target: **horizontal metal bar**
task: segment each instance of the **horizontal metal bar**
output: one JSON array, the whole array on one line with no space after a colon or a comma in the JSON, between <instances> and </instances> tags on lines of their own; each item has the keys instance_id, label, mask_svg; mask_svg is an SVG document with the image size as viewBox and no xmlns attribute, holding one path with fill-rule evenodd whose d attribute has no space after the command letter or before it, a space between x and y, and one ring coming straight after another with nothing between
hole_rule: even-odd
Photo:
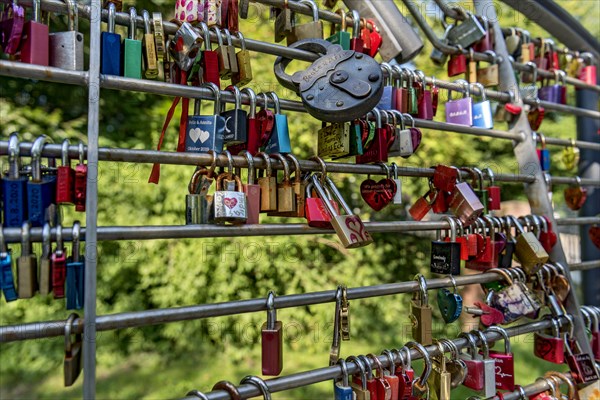
<instances>
[{"instance_id":1,"label":"horizontal metal bar","mask_svg":"<svg viewBox=\"0 0 600 400\"><path fill-rule=\"evenodd\" d=\"M577 184L577 177L566 177L550 176L550 181L552 185L566 185ZM596 186L596 187L600 186L600 181L592 178L580 178L580 182L581 186Z\"/></svg>"},{"instance_id":2,"label":"horizontal metal bar","mask_svg":"<svg viewBox=\"0 0 600 400\"><path fill-rule=\"evenodd\" d=\"M292 389L312 384L342 377L342 370L340 366L332 366L323 368L307 371L265 380L269 392L273 393ZM543 320L530 323L523 324L506 329L508 336L512 337L542 330L552 326L552 321L548 320ZM262 395L256 386L245 384L237 387L242 398L249 398ZM222 389L205 394L209 400L228 400L232 397ZM503 339L500 334L492 331L483 331L487 341L490 343ZM439 355L439 349L434 345L424 347L430 357ZM351 375L359 372L358 366L353 362L347 362L347 372ZM452 340L459 350L467 346L467 339L460 338ZM413 349L411 353L411 360L423 359L421 353ZM385 356L378 356L379 360L384 367L389 366L390 360ZM398 363L402 360L394 353L393 362ZM197 400L197 397L186 397L182 400ZM560 323L566 323L568 319L561 317ZM373 359L368 361L374 369L375 368ZM477 338L477 344L481 340Z\"/></svg>"},{"instance_id":3,"label":"horizontal metal bar","mask_svg":"<svg viewBox=\"0 0 600 400\"><path fill-rule=\"evenodd\" d=\"M579 263L573 263L569 265L570 270L573 271L583 271L598 268L600 268L600 259L597 260L587 261L586 261Z\"/></svg>"},{"instance_id":4,"label":"horizontal metal bar","mask_svg":"<svg viewBox=\"0 0 600 400\"><path fill-rule=\"evenodd\" d=\"M557 226L558 225L587 225L596 224L600 223L600 217L574 217L572 218L562 218L556 219Z\"/></svg>"},{"instance_id":5,"label":"horizontal metal bar","mask_svg":"<svg viewBox=\"0 0 600 400\"><path fill-rule=\"evenodd\" d=\"M554 145L566 147L570 147L573 146L578 148L595 150L600 152L600 143L591 142L576 140L567 139L563 139L545 136L547 145ZM537 135L537 141L541 143L541 139L540 135Z\"/></svg>"},{"instance_id":6,"label":"horizontal metal bar","mask_svg":"<svg viewBox=\"0 0 600 400\"><path fill-rule=\"evenodd\" d=\"M145 163L158 163L180 165L196 165L207 166L211 165L212 155L201 153L169 152L164 151L110 148L99 148L99 157L100 161ZM388 173L380 165L358 164L331 162L326 162L327 171L333 173L342 173L384 175ZM417 177L432 177L434 172L433 168L398 167L398 176ZM514 182L533 183L535 178L530 175L494 174L495 182ZM45 144L42 152L43 156L61 157L61 144ZM299 160L302 171L321 171L321 166L317 161ZM248 167L247 158L241 156L233 156L233 167ZM21 155L30 155L32 143L23 141L20 145ZM78 159L79 155L78 146L73 145L69 147L69 158ZM261 169L267 168L263 158L254 158L254 167ZM0 155L8 155L8 141L0 141ZM220 155L217 160L217 166L228 166L228 161L226 155ZM279 160L272 160L272 168L278 170L284 169ZM468 178L469 174L462 170L462 176Z\"/></svg>"},{"instance_id":7,"label":"horizontal metal bar","mask_svg":"<svg viewBox=\"0 0 600 400\"><path fill-rule=\"evenodd\" d=\"M139 327L151 325L224 316L246 313L267 311L266 298L253 299L171 308L136 311L98 316L96 320L96 330L101 331ZM0 343L60 336L64 335L65 320L56 320L51 321L5 326L0 327ZM415 281L351 288L347 288L347 298L351 300L415 292L419 290L419 284ZM324 291L290 295L276 296L274 304L276 309L281 309L335 302L336 290ZM490 273L482 273L473 275L455 276L456 285L460 286L497 281L501 279L498 274ZM449 278L427 279L427 289L436 289L444 287L452 287L452 282ZM73 326L74 333L84 333L84 319L77 319Z\"/></svg>"}]
</instances>

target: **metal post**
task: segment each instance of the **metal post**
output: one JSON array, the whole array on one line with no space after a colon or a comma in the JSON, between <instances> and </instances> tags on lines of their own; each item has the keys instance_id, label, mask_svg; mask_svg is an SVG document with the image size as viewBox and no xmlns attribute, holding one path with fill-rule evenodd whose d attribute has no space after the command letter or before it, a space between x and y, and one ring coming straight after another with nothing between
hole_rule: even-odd
<instances>
[{"instance_id":1,"label":"metal post","mask_svg":"<svg viewBox=\"0 0 600 400\"><path fill-rule=\"evenodd\" d=\"M526 140L515 143L514 151L521 173L530 174L536 177L535 183L528 183L524 185L531 208L533 214L547 216L555 226L554 212L547 194L548 190L540 167L532 137L532 131L528 122L526 114L522 112L517 121L510 126L510 131L521 133ZM507 61L509 56L496 13L495 4L492 0L473 0L477 14L485 15L491 22L496 37L495 50L496 54L506 60L499 65L500 80L499 89L505 91L517 91L518 87L512 66ZM567 311L573 315L575 323L575 335L583 352L592 355L590 344L587 338L578 300L575 291L571 289L565 304ZM570 282L573 282L562 246L559 240L550 254L552 260L565 266L565 272ZM519 96L515 96L517 104L524 106Z\"/></svg>"},{"instance_id":2,"label":"metal post","mask_svg":"<svg viewBox=\"0 0 600 400\"><path fill-rule=\"evenodd\" d=\"M97 178L98 174L98 153L100 82L100 45L101 23L101 0L92 0L91 4L90 29L90 51L88 81L88 140L87 151L88 169L86 203L86 244L85 257L86 261L85 270L85 289L84 310L85 330L83 348L83 369L84 373L83 392L83 399L95 400L96 392L96 286L97 248L96 234L97 224L98 192Z\"/></svg>"}]
</instances>

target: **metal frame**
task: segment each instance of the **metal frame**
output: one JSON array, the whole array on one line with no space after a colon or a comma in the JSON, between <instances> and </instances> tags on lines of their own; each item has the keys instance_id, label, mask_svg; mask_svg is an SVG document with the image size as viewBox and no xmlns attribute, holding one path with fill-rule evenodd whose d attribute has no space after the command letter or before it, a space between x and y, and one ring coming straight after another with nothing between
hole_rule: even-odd
<instances>
[{"instance_id":1,"label":"metal frame","mask_svg":"<svg viewBox=\"0 0 600 400\"><path fill-rule=\"evenodd\" d=\"M331 231L309 229L304 225L297 224L248 226L236 228L213 226L200 229L192 226L152 227L97 227L97 168L99 160L146 162L150 160L182 165L209 164L209 156L139 150L125 150L98 148L100 88L146 92L172 96L212 98L208 90L164 83L100 75L100 42L101 22L107 18L107 12L101 9L101 0L91 0L90 6L78 4L80 17L90 19L90 69L86 73L0 60L0 74L84 86L88 89L88 135L87 155L89 172L87 186L85 299L83 320L76 320L75 331L84 333L84 367L83 398L95 399L96 379L96 331L200 318L243 312L265 311L264 299L247 300L217 304L96 316L96 246L98 240L148 239L167 238L331 233ZM554 219L552 207L546 195L547 189L541 170L531 174L524 166L537 164L532 133L523 114L508 132L454 126L446 123L416 119L416 126L511 140L515 143L515 155L525 175L497 175L496 181L524 182L533 213L547 215L556 225L599 223L599 218ZM0 327L0 342L63 335L65 321L50 321L40 323ZM341 374L339 367L329 367L267 381L272 391L334 378ZM415 281L348 289L350 299L405 293L417 290ZM279 45L246 39L247 49L274 55L281 55L311 62L317 57L313 53L289 48ZM372 232L395 232L446 228L446 222L396 222L366 223ZM488 97L506 103L510 98L507 92L516 86L513 69L524 70L523 64L502 62L500 66L501 79L500 92L486 90ZM277 297L276 301L278 308L335 301L334 291ZM567 310L575 317L577 338L584 351L590 351L574 289L567 300ZM404 2L434 46L449 53L455 53L457 48L442 45L423 18L409 1ZM378 166L328 163L330 172L346 172L366 174L384 174ZM569 270L587 270L600 267L600 260L567 266L562 248L559 242L552 252L552 260L563 263L570 281ZM600 118L599 111L541 102L545 108L591 118ZM506 329L511 336L546 328L551 322L540 321ZM498 279L491 274L455 278L459 285L490 281ZM66 5L58 0L43 0L42 10L65 13ZM433 170L426 168L402 168L400 175L430 177ZM282 109L305 112L299 101L281 100ZM566 83L600 93L600 86L589 85L569 77ZM490 0L475 1L477 11L485 10L489 19L493 5ZM319 14L322 19L339 23L340 15L320 9ZM594 142L576 141L574 146L599 151L600 144ZM310 15L312 10L306 5L290 2L290 7L297 12ZM449 286L450 282L446 278L429 280L429 288ZM505 60L509 59L502 39L497 41L496 54ZM241 385L240 392L245 396L260 394L253 385ZM461 85L436 80L437 86L462 92ZM321 170L316 162L302 160L302 170ZM547 144L571 146L571 141L547 137ZM46 145L45 154L60 155L60 145ZM265 4L283 8L285 0L259 0ZM576 179L568 177L553 177L553 183L573 183ZM215 392L208 395L211 400L230 398L223 392ZM118 12L116 23L128 24L128 14ZM173 33L177 26L165 21L165 33ZM490 61L489 55L476 53L475 60ZM233 95L223 91L222 101L233 102ZM7 228L5 236L13 241L17 232ZM42 230L32 229L32 238L39 241ZM78 149L73 145L68 152L73 158L78 156ZM245 159L235 157L235 166L245 166ZM498 334L489 331L488 337L491 341L500 339ZM0 142L0 154L6 154L6 142ZM454 341L460 348L466 345L464 338ZM496 38L502 38L500 27L495 24ZM549 71L540 71L541 76L554 77ZM21 149L29 152L30 144L22 143ZM594 185L598 182L583 179L583 184ZM356 366L349 362L349 373L355 372ZM33 0L21 0L22 5L31 5ZM21 330L22 336L11 333L11 329ZM219 165L225 165L225 157L219 157ZM262 160L256 160L257 168L263 167ZM429 347L430 354L436 354L437 348ZM70 237L70 229L65 229L66 240ZM234 37L233 44L239 47L240 41ZM137 24L142 27L142 19L138 17ZM413 352L413 360L421 355ZM274 161L274 169L281 167ZM534 101L525 101L532 106ZM389 361L381 359L384 365Z\"/></svg>"}]
</instances>

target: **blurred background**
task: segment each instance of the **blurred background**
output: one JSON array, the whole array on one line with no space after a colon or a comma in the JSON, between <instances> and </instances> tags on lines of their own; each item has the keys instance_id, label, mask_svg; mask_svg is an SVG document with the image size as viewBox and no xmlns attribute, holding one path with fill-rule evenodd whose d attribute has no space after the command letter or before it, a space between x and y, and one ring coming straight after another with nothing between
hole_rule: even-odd
<instances>
[{"instance_id":1,"label":"blurred background","mask_svg":"<svg viewBox=\"0 0 600 400\"><path fill-rule=\"evenodd\" d=\"M323 236L100 242L98 252L98 315L263 297L272 289L279 295L334 289L341 283L352 287L410 280L419 271L429 277L429 249L434 234L375 234L375 244L362 249L344 250L333 236ZM102 399L161 399L182 397L189 389L209 390L215 382L225 379L237 382L247 374L260 374L260 328L267 314L254 314L97 333L97 398ZM187 186L194 167L163 166L160 185L147 184L150 164L101 163L99 171L99 226L183 224ZM3 139L16 130L23 140L32 141L37 135L46 134L58 142L65 138L86 143L87 93L80 87L0 77L0 129ZM63 388L64 338L0 344L0 399L51 399L82 398L82 375L72 388ZM100 146L154 150L160 130L172 99L155 95L102 90L100 113ZM408 159L396 159L397 165L427 167L441 163L462 166L490 167L497 173L518 173L511 142L423 129L423 141L417 153ZM399 347L410 339L409 294L351 302L352 341L342 343L342 356L380 352L385 348ZM327 365L332 335L333 304L277 311L278 319L284 323L284 375ZM363 177L337 174L333 178L348 202L365 221L407 220L407 208L426 191L427 179L403 178L404 206L391 206L374 214L360 197L358 188ZM64 301L40 296L10 303L0 300L0 323L4 325L67 318ZM526 384L556 366L533 357L531 334L513 339L517 383ZM289 128L295 155L304 158L316 153L316 133L321 123L303 114L289 112ZM254 80L248 85L256 92L275 90L281 98L297 99L296 95L279 86L272 72L274 56L252 53ZM241 20L240 27L246 38L273 41L273 26L267 6L251 3L249 20ZM600 1L557 1L576 16L597 38L600 32ZM576 138L575 117L548 113L540 131L551 137ZM496 3L501 26L526 28L533 37L549 37L534 23L502 3ZM503 184L503 211L518 215L530 213L521 185ZM274 395L276 399L331 399L331 381ZM438 313L434 318L435 337L454 337L463 329L478 323L471 317L446 326ZM127 2L123 6L162 12L166 21L173 16L173 2L164 0ZM445 70L429 62L430 44L426 43L423 53L414 60L414 65L429 75L448 80ZM560 233L570 262L580 261L577 227ZM419 2L440 37L443 31L434 3ZM552 174L569 175L560 161L561 149L551 146ZM554 201L558 216L576 216L563 204L562 187L556 187ZM177 139L177 122L172 123L162 149L174 152ZM65 16L51 16L51 30L66 30ZM65 226L78 219L85 223L84 214L65 213ZM89 45L89 22L81 19L79 27ZM459 399L470 394L467 389L454 392ZM574 104L574 88L569 88L569 104ZM284 222L263 216L261 222ZM204 100L203 107L212 111L213 105ZM436 120L444 117L442 102ZM507 125L496 123L496 129L505 129ZM469 2L455 4L470 9ZM2 158L2 170L6 169L6 159ZM127 29L116 27L123 36ZM448 99L443 90L440 99Z\"/></svg>"}]
</instances>

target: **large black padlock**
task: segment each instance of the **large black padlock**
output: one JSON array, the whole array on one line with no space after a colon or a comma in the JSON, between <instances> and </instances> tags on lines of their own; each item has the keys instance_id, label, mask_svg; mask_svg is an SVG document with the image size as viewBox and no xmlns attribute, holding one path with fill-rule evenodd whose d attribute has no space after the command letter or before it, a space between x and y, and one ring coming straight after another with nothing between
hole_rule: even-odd
<instances>
[{"instance_id":1,"label":"large black padlock","mask_svg":"<svg viewBox=\"0 0 600 400\"><path fill-rule=\"evenodd\" d=\"M285 87L299 94L309 114L322 121L333 122L345 122L354 120L364 115L376 106L382 97L383 89L383 75L379 64L369 56L352 50L343 50L342 47L321 39L305 39L294 43L290 47L313 52L322 55L311 66L292 75L286 74L285 69L292 59L279 56L275 62L274 71L279 83Z\"/></svg>"}]
</instances>

